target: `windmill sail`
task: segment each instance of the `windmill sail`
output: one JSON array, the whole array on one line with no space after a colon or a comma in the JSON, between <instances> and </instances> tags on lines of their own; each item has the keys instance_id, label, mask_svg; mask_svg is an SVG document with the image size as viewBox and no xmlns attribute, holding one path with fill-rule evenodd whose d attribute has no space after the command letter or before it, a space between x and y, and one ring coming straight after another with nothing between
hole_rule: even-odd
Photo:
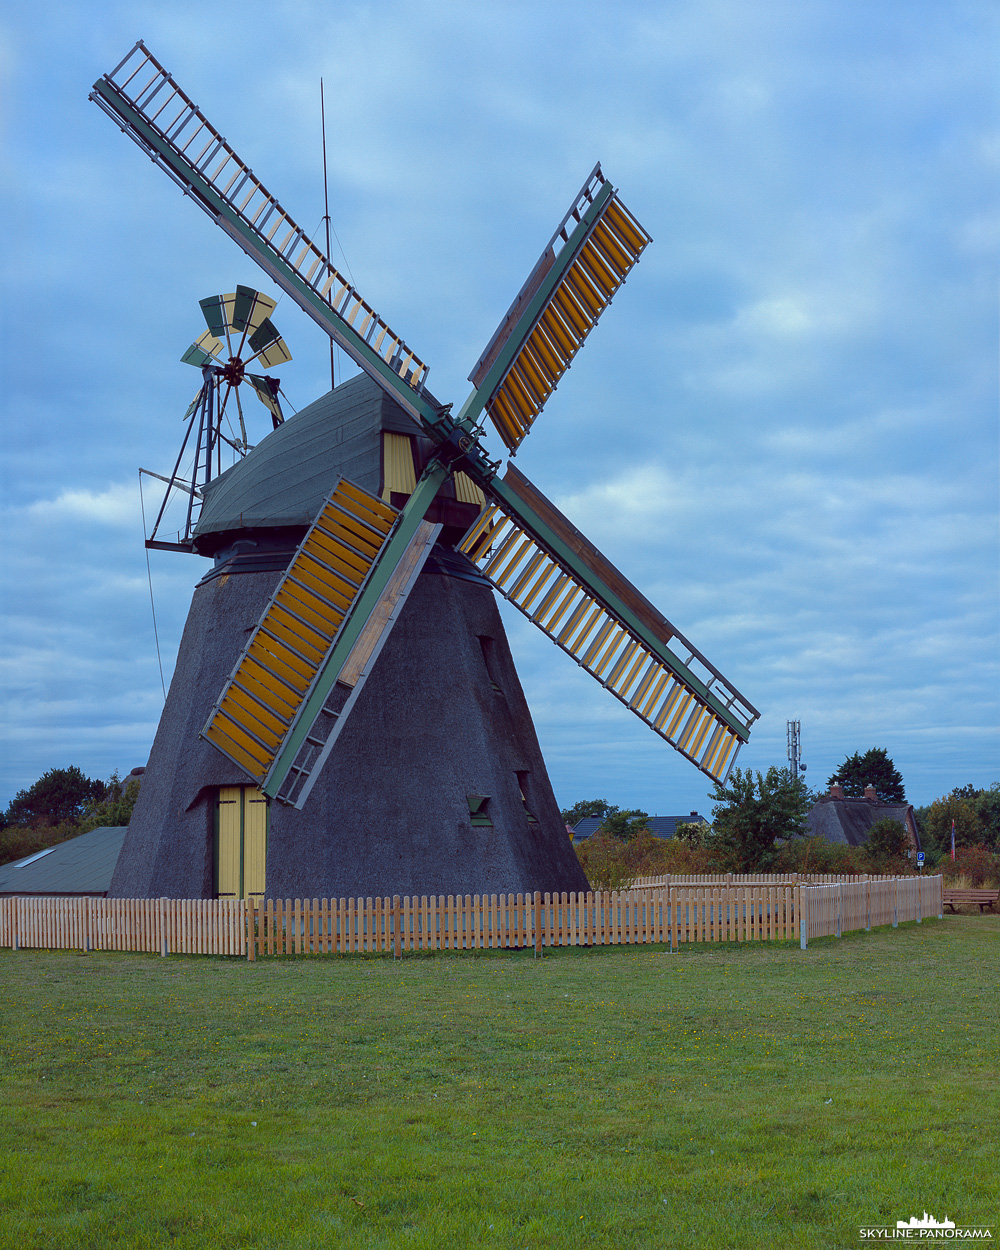
<instances>
[{"instance_id":1,"label":"windmill sail","mask_svg":"<svg viewBox=\"0 0 1000 1250\"><path fill-rule=\"evenodd\" d=\"M440 484L454 475L458 501L488 503L461 545L493 585L652 728L714 780L725 777L759 712L514 468L501 481L480 440L479 415L485 410L510 452L517 449L590 332L650 240L596 165L470 376L475 390L455 418L425 390L427 367L341 276L140 41L116 68L95 83L91 97L305 311L418 422L436 449L402 512L345 482L308 533L202 733L255 778L267 794L301 806L439 530L424 519ZM249 287L202 303L209 330L183 357L208 372L232 329L248 332L255 357L267 370L287 359L287 349ZM259 396L279 421L275 380L248 375Z\"/></svg>"},{"instance_id":2,"label":"windmill sail","mask_svg":"<svg viewBox=\"0 0 1000 1250\"><path fill-rule=\"evenodd\" d=\"M491 503L462 541L461 548L500 592L639 717L713 780L725 778L759 713L522 474L510 465L504 479L490 484Z\"/></svg>"},{"instance_id":3,"label":"windmill sail","mask_svg":"<svg viewBox=\"0 0 1000 1250\"><path fill-rule=\"evenodd\" d=\"M140 40L118 66L95 83L91 96L155 162L195 200L277 284L281 286L365 370L419 420L434 422L438 406L422 394L428 368L336 269L270 193Z\"/></svg>"},{"instance_id":4,"label":"windmill sail","mask_svg":"<svg viewBox=\"0 0 1000 1250\"><path fill-rule=\"evenodd\" d=\"M446 472L438 468L424 477L402 513L345 479L340 479L297 550L214 707L202 735L248 773L268 796L302 806L356 699L441 528L422 519Z\"/></svg>"},{"instance_id":5,"label":"windmill sail","mask_svg":"<svg viewBox=\"0 0 1000 1250\"><path fill-rule=\"evenodd\" d=\"M477 389L462 411L462 416L477 415L483 406L509 450L516 450L584 341L651 239L609 185L598 164L584 185L469 377Z\"/></svg>"}]
</instances>

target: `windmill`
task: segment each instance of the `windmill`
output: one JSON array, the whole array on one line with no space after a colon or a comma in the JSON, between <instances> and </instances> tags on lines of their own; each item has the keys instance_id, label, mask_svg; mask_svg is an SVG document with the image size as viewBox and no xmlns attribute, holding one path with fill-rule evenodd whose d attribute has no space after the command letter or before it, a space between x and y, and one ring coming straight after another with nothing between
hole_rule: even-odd
<instances>
[{"instance_id":1,"label":"windmill","mask_svg":"<svg viewBox=\"0 0 1000 1250\"><path fill-rule=\"evenodd\" d=\"M189 551L193 549L193 533L206 487L222 471L223 445L240 458L250 449L239 388L245 381L270 413L274 429L284 420L279 401L280 379L247 371L256 361L267 370L292 360L287 346L270 319L276 301L248 287L238 286L235 292L205 298L199 302L208 327L184 352L181 361L202 370L202 385L185 413L186 428L172 473L166 480L167 488L146 544L148 548ZM188 495L183 533L179 531L176 542L167 542L156 537L175 488ZM180 476L180 467L190 443L193 467L189 481ZM239 435L232 424L232 409L239 424Z\"/></svg>"},{"instance_id":2,"label":"windmill","mask_svg":"<svg viewBox=\"0 0 1000 1250\"><path fill-rule=\"evenodd\" d=\"M272 589L244 630L248 636L212 701L200 735L271 808L266 892L287 891L287 883L344 881L332 868L286 872L298 853L288 815L321 811L367 761L358 757L360 739L375 753L394 695L389 675L408 646L407 678L429 700L473 659L507 701L502 715L460 683L436 708L441 720L453 715L457 699L480 707L472 721L437 750L443 772L471 739L483 739L485 758L531 756L534 768L507 768L503 794L472 788L471 763L448 781L466 780L464 819L447 851L458 882L462 855L474 867L499 851L475 845L475 832L506 820L511 852L493 881L517 878L514 889L580 888L582 879L564 835L499 621L488 621L481 591L496 589L667 742L714 780L727 774L758 713L731 683L511 464L502 478L481 441L487 418L513 456L584 341L650 240L597 165L589 175L469 376L474 390L456 414L428 391L427 366L338 272L140 41L115 69L96 83L91 97L360 367L369 380L353 380L276 430L211 489L192 539L200 551L218 535L217 566L235 569L248 557L232 534L256 515L252 542L299 528L293 551L272 544ZM315 449L334 415L342 426L349 403L380 404L373 426L382 433L382 490L342 471L318 500L299 459L277 506L273 501L294 441ZM399 871L382 855L378 891L416 892L405 827L385 833L406 865ZM122 853L130 863L170 858L153 835L139 831ZM464 585L462 602L431 590L434 568ZM141 803L177 804L177 793L156 795L148 773ZM420 767L400 759L394 789L405 789ZM119 861L114 893L140 883ZM426 629L434 593L452 605ZM174 740L195 732L188 716L169 730ZM165 869L156 879L166 894L181 880ZM442 632L451 632L450 647L427 661ZM313 506L304 518L285 496Z\"/></svg>"}]
</instances>

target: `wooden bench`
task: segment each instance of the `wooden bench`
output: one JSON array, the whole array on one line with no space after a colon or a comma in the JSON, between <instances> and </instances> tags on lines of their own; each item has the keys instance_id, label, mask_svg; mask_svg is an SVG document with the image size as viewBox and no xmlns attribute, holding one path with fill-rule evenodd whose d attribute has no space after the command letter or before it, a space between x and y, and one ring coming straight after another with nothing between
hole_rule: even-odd
<instances>
[{"instance_id":1,"label":"wooden bench","mask_svg":"<svg viewBox=\"0 0 1000 1250\"><path fill-rule=\"evenodd\" d=\"M1000 898L1000 889L974 888L943 888L943 903L951 908L954 913L956 904L978 904L981 915L985 906L992 908Z\"/></svg>"}]
</instances>

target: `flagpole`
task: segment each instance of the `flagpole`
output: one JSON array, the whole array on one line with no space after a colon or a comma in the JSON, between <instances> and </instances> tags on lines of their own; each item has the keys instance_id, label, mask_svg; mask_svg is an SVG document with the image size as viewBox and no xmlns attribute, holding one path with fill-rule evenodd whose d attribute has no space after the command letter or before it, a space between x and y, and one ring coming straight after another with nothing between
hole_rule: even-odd
<instances>
[{"instance_id":1,"label":"flagpole","mask_svg":"<svg viewBox=\"0 0 1000 1250\"><path fill-rule=\"evenodd\" d=\"M321 117L323 160L325 223L326 245L326 261L331 262L330 221L328 195L327 154L325 125L325 106L323 82L322 76L320 81L321 105ZM336 388L334 361L334 341L331 336L330 343L331 388Z\"/></svg>"}]
</instances>

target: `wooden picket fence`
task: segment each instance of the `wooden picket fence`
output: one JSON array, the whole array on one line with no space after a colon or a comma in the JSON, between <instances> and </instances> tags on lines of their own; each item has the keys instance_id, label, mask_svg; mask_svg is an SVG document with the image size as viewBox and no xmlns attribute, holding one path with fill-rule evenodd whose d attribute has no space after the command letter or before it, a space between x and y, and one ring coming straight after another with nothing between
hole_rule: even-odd
<instances>
[{"instance_id":1,"label":"wooden picket fence","mask_svg":"<svg viewBox=\"0 0 1000 1250\"><path fill-rule=\"evenodd\" d=\"M96 897L47 897L19 896L0 898L0 947L132 951L171 954L246 955L247 907L243 900L160 899L112 899Z\"/></svg>"},{"instance_id":2,"label":"wooden picket fence","mask_svg":"<svg viewBox=\"0 0 1000 1250\"><path fill-rule=\"evenodd\" d=\"M921 921L930 916L943 917L943 876L925 876L865 881L848 881L810 887L805 890L806 928L808 937L839 936L844 932L910 921Z\"/></svg>"},{"instance_id":3,"label":"wooden picket fence","mask_svg":"<svg viewBox=\"0 0 1000 1250\"><path fill-rule=\"evenodd\" d=\"M269 900L255 908L255 941L248 958L272 954L393 952L397 956L407 951L536 948L572 945L667 944L676 947L680 942L769 940L798 938L795 895L791 887L680 889L673 887L579 894L436 896L325 900Z\"/></svg>"},{"instance_id":4,"label":"wooden picket fence","mask_svg":"<svg viewBox=\"0 0 1000 1250\"><path fill-rule=\"evenodd\" d=\"M812 885L867 881L896 880L890 875L864 874L849 875L845 874L795 873L765 874L690 874L686 873L639 877L632 882L633 887L681 885Z\"/></svg>"},{"instance_id":5,"label":"wooden picket fence","mask_svg":"<svg viewBox=\"0 0 1000 1250\"><path fill-rule=\"evenodd\" d=\"M804 950L810 938L943 915L942 877L849 880L820 885L728 884L649 886L622 891L551 895L432 896L326 900L141 900L15 897L0 899L0 947L140 951L174 954L242 955L248 958L296 954L340 954L503 949L662 943L676 950L680 943L798 940Z\"/></svg>"}]
</instances>

